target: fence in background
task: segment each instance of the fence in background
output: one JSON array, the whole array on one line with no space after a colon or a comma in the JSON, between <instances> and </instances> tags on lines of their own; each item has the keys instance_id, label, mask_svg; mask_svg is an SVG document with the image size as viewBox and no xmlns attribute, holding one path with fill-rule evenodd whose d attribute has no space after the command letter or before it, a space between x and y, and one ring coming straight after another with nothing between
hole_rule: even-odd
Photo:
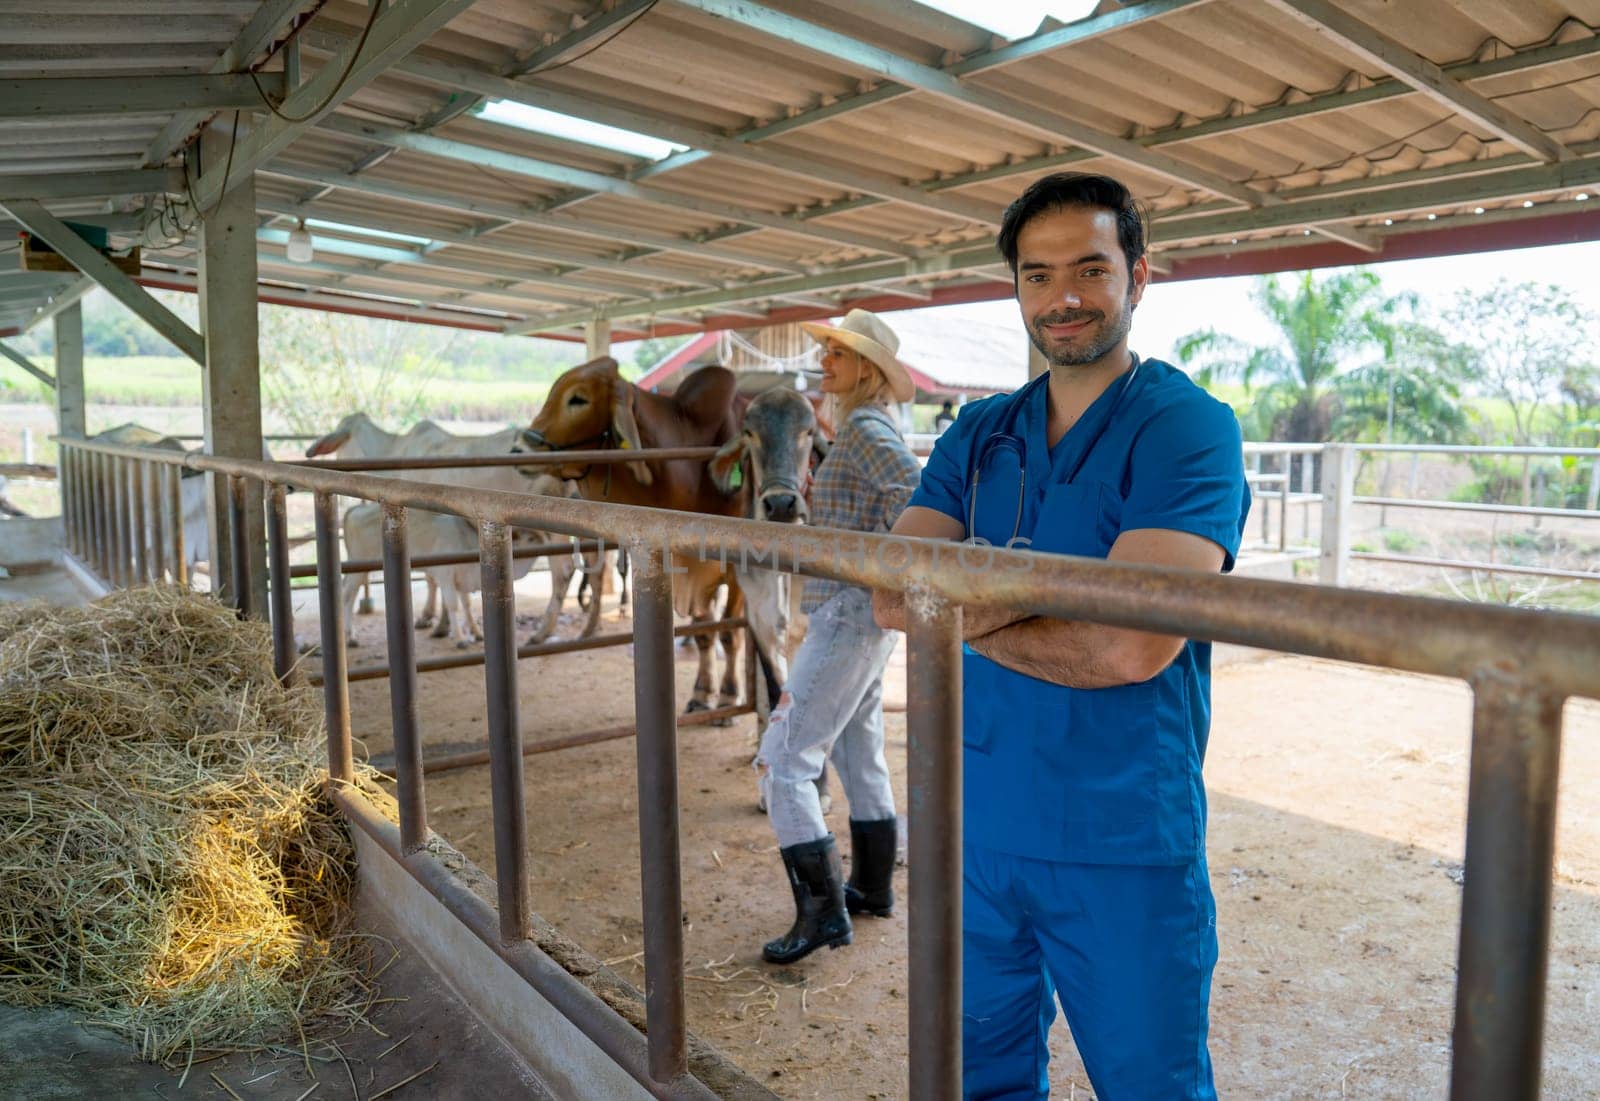
<instances>
[{"instance_id":1,"label":"fence in background","mask_svg":"<svg viewBox=\"0 0 1600 1101\"><path fill-rule=\"evenodd\" d=\"M121 583L135 583L174 559L170 548L139 550L128 533L152 531L150 503L171 492L181 468L205 471L234 504L233 531L242 533L246 480L258 481L275 507L289 486L315 493L330 774L347 815L391 850L448 909L657 1097L706 1097L709 1092L687 1073L670 572L671 554L743 556L759 565L907 593L910 864L909 1095L934 1101L960 1096L961 606L978 604L1465 679L1474 693L1474 708L1451 1097L1457 1101L1531 1099L1538 1093L1562 707L1569 695L1600 698L1600 621L1590 618L879 536L854 535L830 557L815 530L614 505L422 483L323 469L63 441L68 541L74 553L115 544L108 566ZM580 998L528 940L532 902L523 799L510 576L512 527L619 542L636 561L635 674L647 1030L642 1037L594 1000ZM421 848L427 833L410 622L408 509L453 513L478 524L487 655L486 688L498 913L490 913ZM334 498L337 494L384 504L384 584L391 611L391 696L400 814L398 835L340 782L353 775ZM246 615L270 615L280 676L296 669L287 583L274 584L268 609L249 607L251 586L240 576L231 588ZM288 549L282 523L272 523L268 559L274 576L288 582Z\"/></svg>"}]
</instances>

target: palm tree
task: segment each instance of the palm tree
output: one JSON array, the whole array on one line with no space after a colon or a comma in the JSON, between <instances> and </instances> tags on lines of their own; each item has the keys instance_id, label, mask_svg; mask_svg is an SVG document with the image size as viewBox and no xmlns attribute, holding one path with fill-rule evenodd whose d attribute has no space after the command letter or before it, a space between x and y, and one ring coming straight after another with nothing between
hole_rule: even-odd
<instances>
[{"instance_id":1,"label":"palm tree","mask_svg":"<svg viewBox=\"0 0 1600 1101\"><path fill-rule=\"evenodd\" d=\"M1262 278L1252 297L1279 333L1277 342L1253 347L1213 328L1192 333L1178 341L1177 352L1186 365L1197 366L1196 380L1207 386L1212 379L1239 378L1253 402L1241 420L1248 438L1320 443L1334 437L1353 438L1370 432L1374 382L1383 396L1384 425L1412 430L1426 423L1455 432L1459 420L1458 387L1441 385L1458 372L1432 369L1456 358L1442 337L1413 320L1417 302L1412 294L1387 295L1378 276L1368 269L1353 269L1318 278L1306 271L1281 280L1274 276Z\"/></svg>"}]
</instances>

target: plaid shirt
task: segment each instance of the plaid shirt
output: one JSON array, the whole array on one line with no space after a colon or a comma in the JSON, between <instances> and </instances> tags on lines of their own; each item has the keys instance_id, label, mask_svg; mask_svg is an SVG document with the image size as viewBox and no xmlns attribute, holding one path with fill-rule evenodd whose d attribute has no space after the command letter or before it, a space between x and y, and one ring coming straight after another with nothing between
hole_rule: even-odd
<instances>
[{"instance_id":1,"label":"plaid shirt","mask_svg":"<svg viewBox=\"0 0 1600 1101\"><path fill-rule=\"evenodd\" d=\"M909 449L888 410L870 405L857 408L850 416L815 475L810 506L811 522L816 527L875 533L887 532L899 517L920 482L922 468ZM808 616L847 585L836 580L812 577L806 579L802 607Z\"/></svg>"}]
</instances>

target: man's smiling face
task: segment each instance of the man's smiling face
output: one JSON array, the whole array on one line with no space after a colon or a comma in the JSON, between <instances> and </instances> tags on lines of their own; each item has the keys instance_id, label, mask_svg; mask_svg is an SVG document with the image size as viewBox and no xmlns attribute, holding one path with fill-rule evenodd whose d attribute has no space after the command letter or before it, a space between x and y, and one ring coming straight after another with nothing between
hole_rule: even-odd
<instances>
[{"instance_id":1,"label":"man's smiling face","mask_svg":"<svg viewBox=\"0 0 1600 1101\"><path fill-rule=\"evenodd\" d=\"M1117 235L1116 214L1100 207L1076 206L1058 208L1033 217L1021 230L1017 239L1017 293L1022 315L1032 341L1052 366L1085 366L1097 364L1123 344L1131 326L1133 308L1140 300L1148 280L1148 263L1141 257L1130 272Z\"/></svg>"}]
</instances>

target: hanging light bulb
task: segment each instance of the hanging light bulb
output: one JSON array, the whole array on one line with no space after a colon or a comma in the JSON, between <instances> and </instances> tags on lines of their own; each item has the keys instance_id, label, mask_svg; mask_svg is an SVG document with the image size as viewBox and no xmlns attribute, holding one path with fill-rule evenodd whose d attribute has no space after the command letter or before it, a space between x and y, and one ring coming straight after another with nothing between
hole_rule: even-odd
<instances>
[{"instance_id":1,"label":"hanging light bulb","mask_svg":"<svg viewBox=\"0 0 1600 1101\"><path fill-rule=\"evenodd\" d=\"M295 228L288 233L286 252L287 259L296 263L310 263L314 257L313 238L306 228L304 219L301 219Z\"/></svg>"}]
</instances>

